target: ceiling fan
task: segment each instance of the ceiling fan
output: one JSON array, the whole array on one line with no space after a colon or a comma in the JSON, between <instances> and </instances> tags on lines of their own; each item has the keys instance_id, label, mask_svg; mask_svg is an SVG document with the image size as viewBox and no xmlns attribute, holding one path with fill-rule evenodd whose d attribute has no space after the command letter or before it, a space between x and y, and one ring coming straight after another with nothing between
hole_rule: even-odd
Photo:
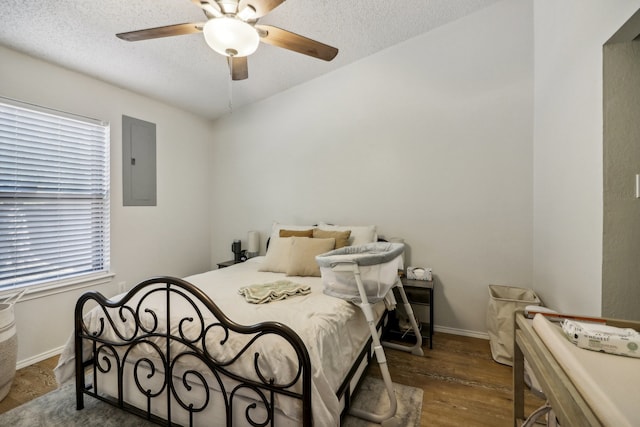
<instances>
[{"instance_id":1,"label":"ceiling fan","mask_svg":"<svg viewBox=\"0 0 640 427\"><path fill-rule=\"evenodd\" d=\"M330 62L338 53L339 49L271 25L258 25L257 21L286 0L190 0L201 8L207 18L207 22L178 24L115 34L118 38L128 41L136 41L202 32L208 45L214 50L228 59L232 80L242 80L248 78L247 56L255 52L260 42L290 50Z\"/></svg>"}]
</instances>

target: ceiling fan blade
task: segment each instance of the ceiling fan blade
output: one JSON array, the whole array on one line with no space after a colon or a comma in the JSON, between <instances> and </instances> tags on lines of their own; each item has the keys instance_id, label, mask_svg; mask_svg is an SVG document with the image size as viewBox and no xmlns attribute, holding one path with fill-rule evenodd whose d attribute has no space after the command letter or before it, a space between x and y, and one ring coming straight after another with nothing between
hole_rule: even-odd
<instances>
[{"instance_id":1,"label":"ceiling fan blade","mask_svg":"<svg viewBox=\"0 0 640 427\"><path fill-rule=\"evenodd\" d=\"M248 6L252 7L256 11L253 14L252 18L255 19L262 17L267 14L285 1L286 0L240 0L238 7L239 12L246 8Z\"/></svg>"},{"instance_id":2,"label":"ceiling fan blade","mask_svg":"<svg viewBox=\"0 0 640 427\"><path fill-rule=\"evenodd\" d=\"M336 48L291 32L269 25L254 25L259 31L262 42L290 50L330 62L338 53L338 49Z\"/></svg>"},{"instance_id":3,"label":"ceiling fan blade","mask_svg":"<svg viewBox=\"0 0 640 427\"><path fill-rule=\"evenodd\" d=\"M184 24L179 24L153 28L121 33L115 35L119 38L128 41L138 41L166 37L190 34L200 32L202 31L203 23L182 23Z\"/></svg>"},{"instance_id":4,"label":"ceiling fan blade","mask_svg":"<svg viewBox=\"0 0 640 427\"><path fill-rule=\"evenodd\" d=\"M232 80L236 81L239 80L243 80L248 78L248 63L246 55L245 57L228 57L228 62L232 77Z\"/></svg>"}]
</instances>

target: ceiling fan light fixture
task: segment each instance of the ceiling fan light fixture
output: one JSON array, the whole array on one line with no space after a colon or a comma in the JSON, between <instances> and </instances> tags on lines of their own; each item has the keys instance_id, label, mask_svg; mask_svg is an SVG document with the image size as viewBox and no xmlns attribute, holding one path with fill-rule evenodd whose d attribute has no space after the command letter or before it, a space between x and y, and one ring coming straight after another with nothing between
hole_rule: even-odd
<instances>
[{"instance_id":1,"label":"ceiling fan light fixture","mask_svg":"<svg viewBox=\"0 0 640 427\"><path fill-rule=\"evenodd\" d=\"M255 28L249 24L241 20L231 17L223 17L211 19L204 25L203 30L204 36L207 43L212 49L220 54L227 56L247 56L255 52L260 42L260 38Z\"/></svg>"},{"instance_id":2,"label":"ceiling fan light fixture","mask_svg":"<svg viewBox=\"0 0 640 427\"><path fill-rule=\"evenodd\" d=\"M254 7L250 5L247 5L235 15L243 21L246 21L250 19L254 19L256 11Z\"/></svg>"}]
</instances>

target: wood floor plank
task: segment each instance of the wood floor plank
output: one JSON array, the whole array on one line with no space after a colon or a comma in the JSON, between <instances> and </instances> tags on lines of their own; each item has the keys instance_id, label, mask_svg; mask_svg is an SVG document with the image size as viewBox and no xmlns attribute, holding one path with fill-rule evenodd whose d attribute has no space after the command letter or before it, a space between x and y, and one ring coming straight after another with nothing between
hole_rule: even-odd
<instances>
[{"instance_id":1,"label":"wood floor plank","mask_svg":"<svg viewBox=\"0 0 640 427\"><path fill-rule=\"evenodd\" d=\"M9 394L0 403L0 414L47 393L58 387L54 377L53 372L58 360L58 355L21 369L16 372Z\"/></svg>"}]
</instances>

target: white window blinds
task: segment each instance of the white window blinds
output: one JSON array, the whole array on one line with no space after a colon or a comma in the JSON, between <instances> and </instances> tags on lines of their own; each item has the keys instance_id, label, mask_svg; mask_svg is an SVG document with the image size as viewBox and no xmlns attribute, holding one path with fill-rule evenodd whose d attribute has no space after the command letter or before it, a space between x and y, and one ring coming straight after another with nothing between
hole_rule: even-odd
<instances>
[{"instance_id":1,"label":"white window blinds","mask_svg":"<svg viewBox=\"0 0 640 427\"><path fill-rule=\"evenodd\" d=\"M94 120L7 100L0 98L0 290L48 282L101 272L108 272L109 266L109 125Z\"/></svg>"}]
</instances>

